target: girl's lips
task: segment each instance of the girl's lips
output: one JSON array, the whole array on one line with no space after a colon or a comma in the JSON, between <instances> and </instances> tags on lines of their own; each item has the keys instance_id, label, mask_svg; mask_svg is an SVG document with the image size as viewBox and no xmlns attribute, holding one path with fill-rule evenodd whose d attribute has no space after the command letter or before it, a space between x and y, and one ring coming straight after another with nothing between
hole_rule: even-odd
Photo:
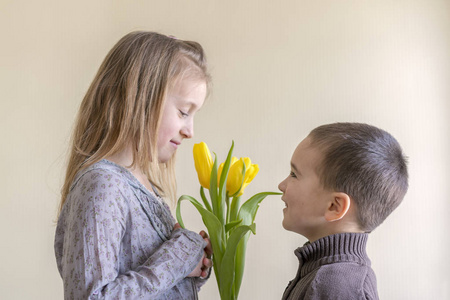
<instances>
[{"instance_id":1,"label":"girl's lips","mask_svg":"<svg viewBox=\"0 0 450 300\"><path fill-rule=\"evenodd\" d=\"M171 139L170 143L176 148L179 148L177 147L181 144L179 142L173 141Z\"/></svg>"}]
</instances>

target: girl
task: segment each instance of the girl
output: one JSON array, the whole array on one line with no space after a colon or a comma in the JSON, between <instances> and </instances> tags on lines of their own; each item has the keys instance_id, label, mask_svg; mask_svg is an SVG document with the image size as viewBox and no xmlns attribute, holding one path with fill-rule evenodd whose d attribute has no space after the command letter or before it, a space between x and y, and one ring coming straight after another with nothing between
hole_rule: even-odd
<instances>
[{"instance_id":1,"label":"girl","mask_svg":"<svg viewBox=\"0 0 450 300\"><path fill-rule=\"evenodd\" d=\"M58 268L64 284L65 299L129 298L160 299L196 299L198 290L209 274L212 250L208 237L203 230L200 235L177 226L162 196L175 200L174 155L182 140L193 136L193 123L195 114L202 106L206 96L209 81L203 49L198 43L180 40L151 32L134 32L123 37L107 55L81 104L72 139L72 144L61 201L55 239L55 251Z\"/></svg>"}]
</instances>

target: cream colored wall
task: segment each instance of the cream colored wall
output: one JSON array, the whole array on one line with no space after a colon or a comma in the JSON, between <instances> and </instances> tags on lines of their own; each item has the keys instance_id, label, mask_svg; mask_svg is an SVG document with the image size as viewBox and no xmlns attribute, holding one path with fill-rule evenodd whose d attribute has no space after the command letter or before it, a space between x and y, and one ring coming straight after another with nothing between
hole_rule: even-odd
<instances>
[{"instance_id":1,"label":"cream colored wall","mask_svg":"<svg viewBox=\"0 0 450 300\"><path fill-rule=\"evenodd\" d=\"M179 194L199 195L193 166L191 150L194 143L205 140L222 160L233 138L236 144L236 156L250 156L262 169L246 192L247 196L262 191L277 190L277 184L288 174L290 157L297 143L313 128L320 124L341 121L367 122L388 130L398 139L409 157L410 189L403 204L371 236L368 250L378 277L379 294L382 299L450 299L448 216L450 212L449 195L450 107L450 4L447 0L399 1L395 0L365 1L212 1L208 0L188 1L16 1L0 0L0 71L1 105L0 130L2 143L0 155L1 165L0 229L3 242L1 248L0 299L62 299L62 283L56 268L53 250L54 219L68 138L78 105L106 53L121 36L135 29L153 30L201 42L207 52L214 81L213 95L196 119L196 136L179 148L178 159ZM298 265L292 251L306 240L281 228L283 202L277 197L270 197L263 202L256 218L257 234L250 239L241 299L280 299L287 282L294 277ZM198 214L186 204L183 208L187 225L196 231L202 228ZM200 293L200 299L218 299L215 281L211 279Z\"/></svg>"}]
</instances>

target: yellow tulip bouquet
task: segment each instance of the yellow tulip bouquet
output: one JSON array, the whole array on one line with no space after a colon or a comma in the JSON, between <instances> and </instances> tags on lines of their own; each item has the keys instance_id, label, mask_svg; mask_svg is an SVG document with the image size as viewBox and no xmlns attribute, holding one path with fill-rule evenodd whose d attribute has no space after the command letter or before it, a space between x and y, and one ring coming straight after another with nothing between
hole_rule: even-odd
<instances>
[{"instance_id":1,"label":"yellow tulip bouquet","mask_svg":"<svg viewBox=\"0 0 450 300\"><path fill-rule=\"evenodd\" d=\"M221 299L226 300L237 299L243 277L246 246L251 232L255 235L255 226L254 220L260 203L267 195L277 195L281 193L269 192L259 193L251 197L241 206L240 201L246 187L254 178L259 170L258 165L252 163L249 157L238 159L232 156L234 141L224 162L218 168L217 157L213 161L208 146L202 142L193 146L194 160L200 184L200 194L204 205L192 197L185 194L178 199L176 214L179 224L184 228L180 210L180 205L183 200L188 200L194 205L201 215L208 232L214 252L212 257L214 270ZM208 189L210 201L208 201L204 189Z\"/></svg>"}]
</instances>

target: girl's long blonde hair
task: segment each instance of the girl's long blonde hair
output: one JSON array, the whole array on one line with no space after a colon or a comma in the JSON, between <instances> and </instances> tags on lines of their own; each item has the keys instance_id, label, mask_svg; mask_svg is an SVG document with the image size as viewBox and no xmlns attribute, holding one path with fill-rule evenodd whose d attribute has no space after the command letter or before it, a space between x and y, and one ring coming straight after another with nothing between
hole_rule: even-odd
<instances>
[{"instance_id":1,"label":"girl's long blonde hair","mask_svg":"<svg viewBox=\"0 0 450 300\"><path fill-rule=\"evenodd\" d=\"M159 163L157 159L157 134L167 91L179 78L188 76L210 83L210 77L207 71L206 60L202 47L197 42L185 41L152 32L132 32L123 37L110 51L101 65L80 106L72 137L69 157L59 210L61 212L77 172L107 157L123 150L131 143L133 147L133 162L130 167L139 167L161 194L174 201L176 197L176 185L174 165L175 156L166 163Z\"/></svg>"}]
</instances>

